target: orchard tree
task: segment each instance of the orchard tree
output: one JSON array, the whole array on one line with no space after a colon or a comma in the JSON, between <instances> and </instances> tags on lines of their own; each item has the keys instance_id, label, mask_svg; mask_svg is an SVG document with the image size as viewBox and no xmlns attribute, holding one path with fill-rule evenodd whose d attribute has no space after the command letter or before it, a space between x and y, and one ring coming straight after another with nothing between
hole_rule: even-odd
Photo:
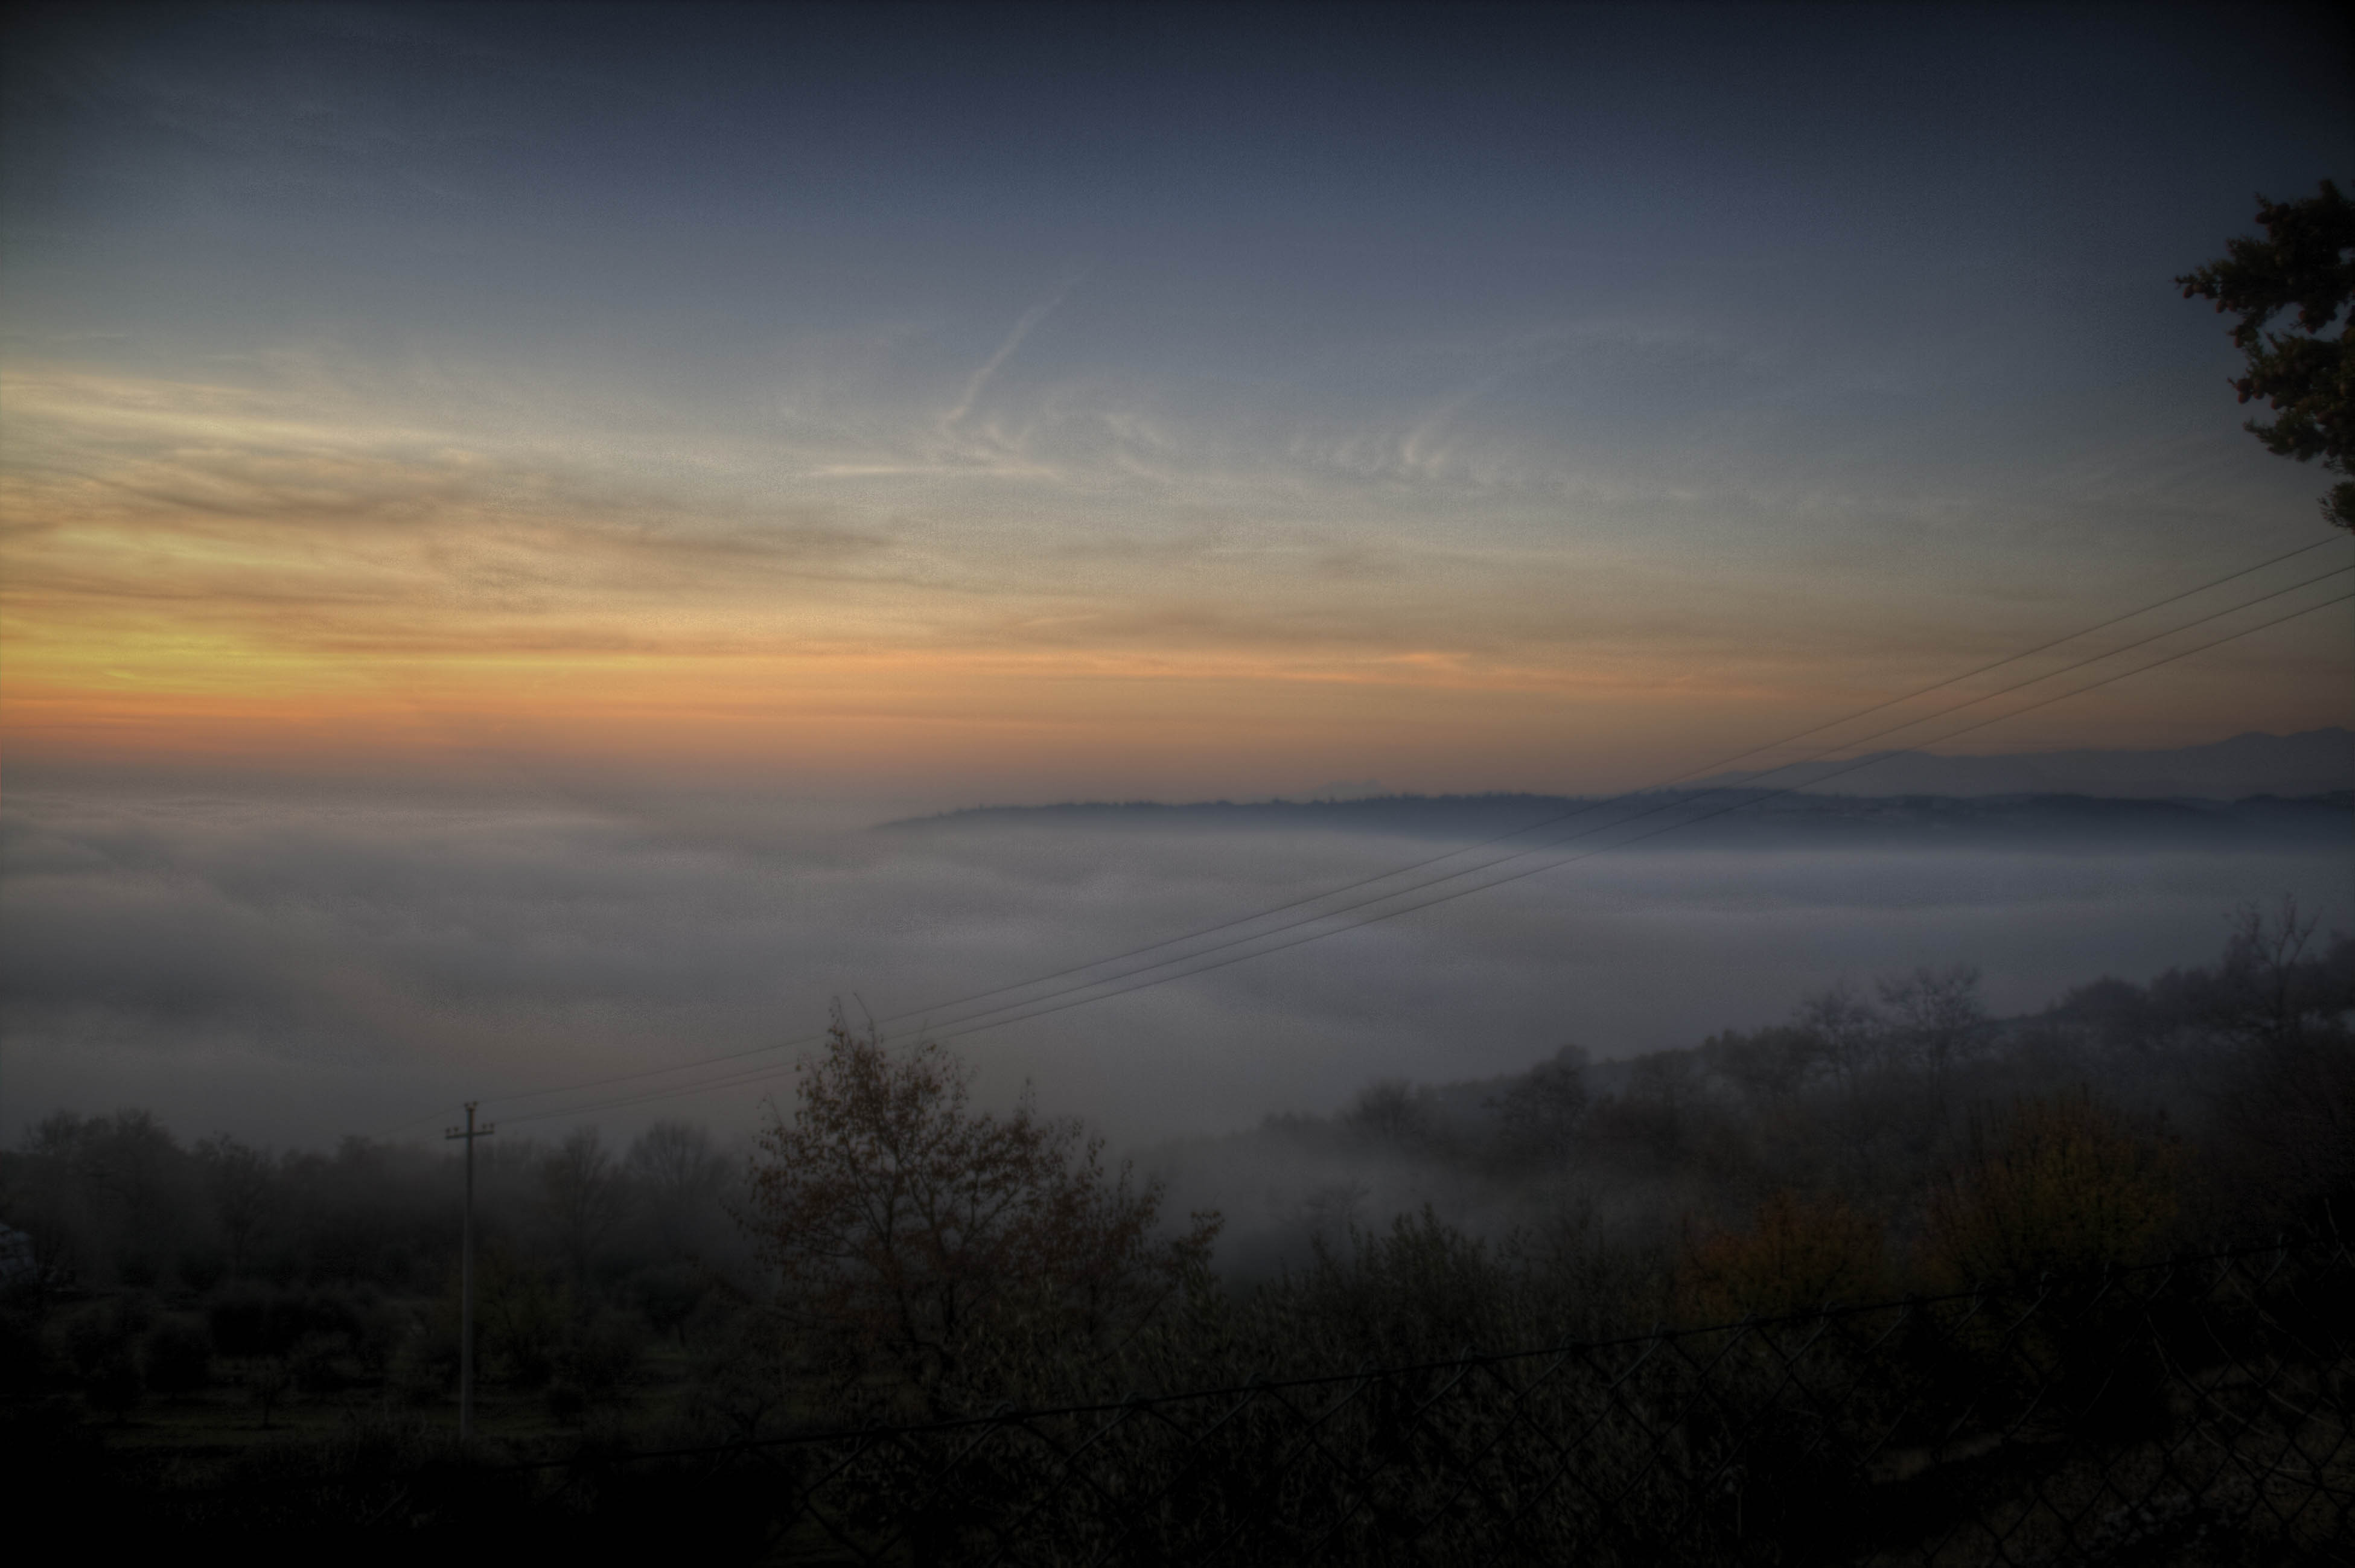
<instances>
[{"instance_id":1,"label":"orchard tree","mask_svg":"<svg viewBox=\"0 0 2355 1568\"><path fill-rule=\"evenodd\" d=\"M2232 381L2242 403L2263 399L2279 416L2270 422L2250 420L2244 426L2273 452L2302 462L2320 458L2325 468L2344 476L2355 470L2355 362L2348 356L2343 318L2355 293L2355 207L2330 180L2323 180L2316 197L2278 203L2258 197L2257 220L2265 234L2229 240L2226 257L2177 278L2185 298L2211 299L2217 311L2239 316L2230 336L2246 357L2246 373ZM2320 502L2326 518L2355 530L2355 479L2341 479ZM2295 330L2267 331L2276 316L2290 310Z\"/></svg>"}]
</instances>

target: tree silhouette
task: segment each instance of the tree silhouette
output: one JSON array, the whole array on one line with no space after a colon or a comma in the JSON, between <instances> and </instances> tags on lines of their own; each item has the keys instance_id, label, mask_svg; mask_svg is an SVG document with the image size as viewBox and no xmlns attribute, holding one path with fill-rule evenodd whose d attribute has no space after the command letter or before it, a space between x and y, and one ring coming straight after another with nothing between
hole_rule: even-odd
<instances>
[{"instance_id":1,"label":"tree silhouette","mask_svg":"<svg viewBox=\"0 0 2355 1568\"><path fill-rule=\"evenodd\" d=\"M219 1232L228 1247L230 1274L242 1277L252 1265L256 1243L275 1195L274 1163L268 1156L225 1134L200 1142L195 1149L213 1200Z\"/></svg>"},{"instance_id":2,"label":"tree silhouette","mask_svg":"<svg viewBox=\"0 0 2355 1568\"><path fill-rule=\"evenodd\" d=\"M894 1052L873 1032L855 1033L837 1017L823 1054L802 1064L793 1117L777 1116L762 1137L751 1178L747 1219L780 1284L779 1305L799 1340L847 1382L888 1376L922 1404L939 1409L983 1345L1010 1333L1057 1360L1083 1360L1115 1344L1153 1317L1203 1264L1218 1220L1200 1215L1184 1235L1158 1237L1159 1188L1105 1167L1101 1147L1077 1122L1040 1117L1026 1097L1005 1116L972 1109L967 1069L933 1041Z\"/></svg>"},{"instance_id":3,"label":"tree silhouette","mask_svg":"<svg viewBox=\"0 0 2355 1568\"><path fill-rule=\"evenodd\" d=\"M558 1243L576 1280L586 1280L599 1243L619 1216L623 1194L613 1162L595 1127L576 1128L539 1166L539 1206L541 1217Z\"/></svg>"},{"instance_id":4,"label":"tree silhouette","mask_svg":"<svg viewBox=\"0 0 2355 1568\"><path fill-rule=\"evenodd\" d=\"M1951 1073L1984 1043L1990 1020L1979 995L1980 972L1974 966L1958 965L1940 972L1923 965L1906 976L1882 980L1879 988L1882 1003L1888 1010L1892 1043L1926 1075L1934 1099L1942 1103Z\"/></svg>"},{"instance_id":5,"label":"tree silhouette","mask_svg":"<svg viewBox=\"0 0 2355 1568\"><path fill-rule=\"evenodd\" d=\"M1560 1163L1570 1156L1589 1097L1585 1076L1587 1052L1576 1044L1565 1044L1550 1059L1535 1066L1495 1102L1501 1125L1502 1142L1508 1155L1542 1163Z\"/></svg>"},{"instance_id":6,"label":"tree silhouette","mask_svg":"<svg viewBox=\"0 0 2355 1568\"><path fill-rule=\"evenodd\" d=\"M2331 181L2324 179L2316 197L2279 203L2258 197L2257 219L2265 236L2243 236L2227 241L2227 256L2176 279L2186 298L2203 297L2241 319L2231 330L2232 342L2246 355L2247 372L2232 382L2242 403L2262 398L2280 416L2269 423L2251 419L2244 426L2273 452L2302 462L2319 457L2325 468L2344 475L2355 471L2355 363L2348 355L2341 319L2355 293L2355 208ZM2339 526L2355 530L2355 480L2341 480L2321 500L2324 517ZM2296 310L2294 333L2265 330L2281 312Z\"/></svg>"}]
</instances>

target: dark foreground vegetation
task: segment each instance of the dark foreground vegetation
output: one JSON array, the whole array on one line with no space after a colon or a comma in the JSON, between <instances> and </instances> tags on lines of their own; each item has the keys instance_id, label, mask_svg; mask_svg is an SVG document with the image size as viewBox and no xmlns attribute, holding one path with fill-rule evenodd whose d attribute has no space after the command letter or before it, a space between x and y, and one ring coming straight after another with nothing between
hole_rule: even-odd
<instances>
[{"instance_id":1,"label":"dark foreground vegetation","mask_svg":"<svg viewBox=\"0 0 2355 1568\"><path fill-rule=\"evenodd\" d=\"M839 1561L1587 1561L2347 1562L2355 1506L2355 1269L2340 1232L2355 1206L2355 946L2283 911L2244 913L2218 963L2138 985L2103 979L2030 1018L1989 1019L1966 970L1897 976L1871 993L1820 992L1785 1024L1604 1066L1567 1051L1516 1079L1444 1090L1378 1083L1337 1119L1291 1119L1188 1157L1295 1156L1442 1194L1445 1202L1388 1218L1358 1188L1298 1195L1292 1229L1222 1255L1216 1215L1173 1221L1159 1187L1110 1163L1076 1123L972 1107L955 1059L838 1028L756 1148L728 1152L693 1127L660 1125L618 1151L584 1130L552 1147L485 1144L478 1334L485 1382L476 1444L454 1444L456 1168L446 1156L350 1141L332 1155L268 1155L221 1137L186 1147L144 1115L50 1118L0 1166L12 1256L1 1360L14 1490L113 1534L338 1537L346 1552L452 1543Z\"/></svg>"}]
</instances>

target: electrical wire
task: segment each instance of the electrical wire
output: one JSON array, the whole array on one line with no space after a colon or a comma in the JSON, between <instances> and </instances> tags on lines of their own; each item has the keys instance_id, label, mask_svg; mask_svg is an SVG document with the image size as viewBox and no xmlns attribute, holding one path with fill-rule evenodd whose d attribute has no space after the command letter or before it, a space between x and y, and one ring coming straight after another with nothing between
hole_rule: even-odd
<instances>
[{"instance_id":1,"label":"electrical wire","mask_svg":"<svg viewBox=\"0 0 2355 1568\"><path fill-rule=\"evenodd\" d=\"M1427 869L1526 835L1666 789L1696 777L1714 773L1742 761L1890 709L2169 606L2339 540L2325 538L2217 578L1977 668L1809 728L1622 795L1582 805L1491 837L1452 848L1438 855L1334 887L1243 916L1231 918L1194 931L1014 983L890 1014L878 1022L888 1024L926 1018L994 997L1029 989L1060 979L1095 970L1245 926ZM488 1100L485 1103L510 1107L549 1096L663 1076L765 1055L815 1042L823 1035L810 1034L684 1062L625 1072L542 1089L526 1091ZM1501 861L1492 861L1370 899L1209 948L1178 955L1156 963L1020 1001L1010 1001L963 1019L946 1020L951 1026L996 1011L1018 1008L1107 983L1114 979L1182 962L1247 941L1258 940L1374 903L1478 870ZM2229 610L2195 620L2021 683L1920 719L1910 720L1865 737L1852 739L1765 771L1756 777L1763 778L1824 757L1834 752L1893 734L1944 715L2099 660L2233 612ZM2233 607L2243 609L2307 584L2300 583ZM401 1125L405 1128L432 1118L422 1117ZM1654 813L1678 802L1653 807ZM1602 826L1622 826L1631 818L1622 818L1619 823ZM1566 841L1557 838L1539 848Z\"/></svg>"},{"instance_id":2,"label":"electrical wire","mask_svg":"<svg viewBox=\"0 0 2355 1568\"><path fill-rule=\"evenodd\" d=\"M1231 917L1197 930L1018 982L889 1015L881 1022L901 1021L1055 980L1198 939L1416 871L1595 811L1728 769L1741 762L1960 683L2167 606L2338 540L2325 539L1979 667L1671 776L1532 822L1491 837L1240 917ZM1828 751L1765 770L1762 776L1826 756ZM1878 735L1843 741L1833 751L1877 739ZM1910 722L1879 732L1882 736L1912 726Z\"/></svg>"},{"instance_id":3,"label":"electrical wire","mask_svg":"<svg viewBox=\"0 0 2355 1568\"><path fill-rule=\"evenodd\" d=\"M1756 784L1747 782L1740 785L1728 785L1700 793L1699 796L1671 796L1631 816L1575 833L1560 836L1539 845L1387 893L1379 895L1317 915L1306 916L1265 932L1232 938L1226 942L1091 982L1049 993L1047 997L1031 998L1032 1002L1047 1000L1122 978L1190 961L1191 959L1283 933L1487 869L1552 848L1654 816L1727 790L1754 788ZM1870 735L1841 742L1785 764L1762 776L1825 759L1833 752L1881 739L2062 676L2211 621L2354 570L2352 565L2330 571L2140 639L1989 693L1951 705L1939 712L1907 720ZM944 1029L999 1011L1015 1009L1031 1003L1007 1003L960 1018L943 1020L939 1027ZM1881 759L1876 756L1859 760L1856 767ZM1826 776L1835 777L1856 770L1854 766ZM1785 793L1806 785L1795 784L1775 792Z\"/></svg>"},{"instance_id":4,"label":"electrical wire","mask_svg":"<svg viewBox=\"0 0 2355 1568\"><path fill-rule=\"evenodd\" d=\"M1327 932L1313 933L1290 941L1092 997L1084 997L1017 1016L944 1029L932 1037L945 1040L1035 1019L1057 1011L1200 974L1409 913L1535 875L1796 793L1806 785L1780 787L1625 839L1509 873L1473 886L1446 892ZM2355 599L2350 592L2250 627L1972 724L1922 742L1926 745L1951 740L2131 677L2318 611ZM1825 777L1835 777L1919 749L1913 747L1862 759Z\"/></svg>"},{"instance_id":5,"label":"electrical wire","mask_svg":"<svg viewBox=\"0 0 2355 1568\"><path fill-rule=\"evenodd\" d=\"M1150 971L1139 971L1081 989L1096 990L1124 978L1135 982L1095 995L1072 997L1046 1006L1025 1005L1029 1009L1013 1012L1013 1016L991 1019L989 1013L1012 1009L993 1008L932 1033L931 1038L945 1040L976 1034L1015 1023L1029 1021L1060 1011L1203 974L1391 919L1520 880L1703 822L1794 793L1806 786L1794 784L1754 795L1683 820L1668 823L1630 837L1572 855L1559 857L1465 888L1461 888L1371 915L1342 926L1295 936L1292 939L1172 973L1146 977ZM2147 663L1977 721L1908 747L1856 760L1848 766L1808 782L1813 784L1918 750L1920 746L1948 741L2136 676L2327 608L2355 600L2355 592L2333 598L2165 656ZM590 1104L556 1108L506 1117L510 1122L522 1123L564 1116L578 1116L688 1094L716 1092L778 1076L793 1070L792 1066L765 1065L693 1083L617 1096ZM1420 891L1412 888L1358 907L1367 907ZM2312 579L2296 586L2307 586L2354 568L2347 568ZM2147 638L2099 657L2108 657L2156 639ZM2278 592L2234 607L2239 610L2280 595ZM1507 859L1524 859L1531 851ZM1508 863L1500 859L1490 866Z\"/></svg>"}]
</instances>

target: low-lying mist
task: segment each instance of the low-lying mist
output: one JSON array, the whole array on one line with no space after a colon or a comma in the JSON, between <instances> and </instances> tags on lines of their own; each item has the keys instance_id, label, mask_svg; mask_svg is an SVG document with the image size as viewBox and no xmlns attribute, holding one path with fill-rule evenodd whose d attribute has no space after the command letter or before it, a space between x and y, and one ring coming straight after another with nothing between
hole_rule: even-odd
<instances>
[{"instance_id":1,"label":"low-lying mist","mask_svg":"<svg viewBox=\"0 0 2355 1568\"><path fill-rule=\"evenodd\" d=\"M0 1121L17 1128L53 1110L144 1105L175 1127L314 1146L348 1133L432 1135L456 1103L814 1036L833 1005L882 1019L1099 957L1427 857L1432 842L1379 831L1138 827L1124 820L952 823L919 832L873 830L753 797L622 805L530 799L240 795L130 789L13 792L0 818ZM2171 848L2142 841L1747 847L1674 834L1331 940L959 1040L987 1096L1008 1097L1028 1078L1045 1110L1082 1115L1128 1147L1250 1126L1270 1112L1333 1112L1371 1079L1468 1080L1523 1070L1572 1040L1605 1061L1779 1019L1810 990L1923 965L1978 966L1991 1011L2022 1013L2100 974L2142 976L2213 955L2233 905L2293 894L2328 928L2355 909L2355 859L2333 846L2286 840ZM665 1115L743 1131L773 1083L603 1114L616 1138Z\"/></svg>"}]
</instances>

